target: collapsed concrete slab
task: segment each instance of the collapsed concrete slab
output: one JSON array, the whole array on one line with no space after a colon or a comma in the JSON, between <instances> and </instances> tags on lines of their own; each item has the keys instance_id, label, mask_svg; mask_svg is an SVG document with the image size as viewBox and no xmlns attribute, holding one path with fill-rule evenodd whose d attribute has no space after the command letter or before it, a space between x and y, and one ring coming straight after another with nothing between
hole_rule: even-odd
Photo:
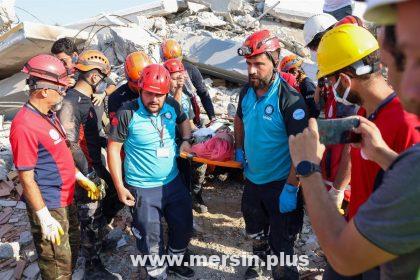
<instances>
[{"instance_id":1,"label":"collapsed concrete slab","mask_svg":"<svg viewBox=\"0 0 420 280\"><path fill-rule=\"evenodd\" d=\"M77 33L77 31L72 29L61 27L29 22L22 22L5 33L0 38L0 79L8 77L21 70L25 62L34 55L41 53L49 53L53 42L60 38L65 37L73 38ZM85 32L81 32L75 39L76 43L80 43L87 39L87 35Z\"/></svg>"},{"instance_id":2,"label":"collapsed concrete slab","mask_svg":"<svg viewBox=\"0 0 420 280\"><path fill-rule=\"evenodd\" d=\"M163 16L178 12L179 6L180 6L177 0L159 0L148 3L143 4L126 9L111 12L106 14L112 15L116 15L118 17L123 17L122 21L126 24L129 23L123 19L130 21L135 21L137 16L141 16L140 15L148 17L157 16ZM111 20L103 14L66 25L66 27L78 29L80 30L87 27L94 25L105 25L114 24L113 20Z\"/></svg>"},{"instance_id":3,"label":"collapsed concrete slab","mask_svg":"<svg viewBox=\"0 0 420 280\"><path fill-rule=\"evenodd\" d=\"M243 7L243 1L241 0L190 0L190 2L192 2L204 5L210 8L213 12L217 13L221 13L240 12Z\"/></svg>"},{"instance_id":4,"label":"collapsed concrete slab","mask_svg":"<svg viewBox=\"0 0 420 280\"><path fill-rule=\"evenodd\" d=\"M200 35L198 36L191 35L180 40L184 42L183 49L189 51L185 55L185 59L196 65L202 73L237 83L242 84L247 82L247 66L243 57L241 57L237 54L237 50L241 45L241 43L231 40L226 40L216 39L209 36ZM304 70L311 79L315 80L316 72L316 67L313 63L309 63L305 61L302 66ZM292 53L286 49L282 49L281 54L281 58Z\"/></svg>"},{"instance_id":5,"label":"collapsed concrete slab","mask_svg":"<svg viewBox=\"0 0 420 280\"><path fill-rule=\"evenodd\" d=\"M267 13L277 18L285 21L297 23L304 24L307 19L312 16L323 12L323 8L324 0L302 0L298 1L294 0L281 0L279 4L273 9L271 8L278 3L278 0L266 0L265 2L264 11L271 10ZM357 16L362 18L364 11L366 8L366 4L359 2L355 2L355 8L353 13Z\"/></svg>"},{"instance_id":6,"label":"collapsed concrete slab","mask_svg":"<svg viewBox=\"0 0 420 280\"><path fill-rule=\"evenodd\" d=\"M12 119L14 115L19 109L28 99L28 88L26 82L27 75L23 73L18 73L10 77L0 81L0 115L5 115L5 119Z\"/></svg>"}]
</instances>

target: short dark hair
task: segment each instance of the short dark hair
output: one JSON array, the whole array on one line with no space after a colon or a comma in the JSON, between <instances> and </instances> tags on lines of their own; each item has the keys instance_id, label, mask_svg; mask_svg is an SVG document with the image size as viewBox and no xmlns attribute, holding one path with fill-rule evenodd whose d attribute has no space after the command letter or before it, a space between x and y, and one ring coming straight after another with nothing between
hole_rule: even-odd
<instances>
[{"instance_id":1,"label":"short dark hair","mask_svg":"<svg viewBox=\"0 0 420 280\"><path fill-rule=\"evenodd\" d=\"M383 45L382 47L389 52L390 52L394 59L395 66L398 71L403 72L404 70L406 61L405 56L400 50L397 46L397 39L394 25L388 25L384 27L384 34Z\"/></svg>"},{"instance_id":2,"label":"short dark hair","mask_svg":"<svg viewBox=\"0 0 420 280\"><path fill-rule=\"evenodd\" d=\"M76 46L72 40L68 38L61 38L54 42L51 48L51 53L56 55L63 52L68 55L71 56L74 52L78 53L77 47Z\"/></svg>"}]
</instances>

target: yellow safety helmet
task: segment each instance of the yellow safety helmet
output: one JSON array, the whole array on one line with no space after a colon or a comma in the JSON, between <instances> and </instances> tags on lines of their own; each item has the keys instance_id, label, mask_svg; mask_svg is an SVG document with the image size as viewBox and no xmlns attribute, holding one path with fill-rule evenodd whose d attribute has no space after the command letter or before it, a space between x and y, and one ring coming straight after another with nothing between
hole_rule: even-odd
<instances>
[{"instance_id":1,"label":"yellow safety helmet","mask_svg":"<svg viewBox=\"0 0 420 280\"><path fill-rule=\"evenodd\" d=\"M379 49L378 43L374 36L365 28L351 24L345 24L336 27L325 33L319 45L317 52L318 64L318 69L317 78L320 79L346 67L354 64L375 51Z\"/></svg>"}]
</instances>

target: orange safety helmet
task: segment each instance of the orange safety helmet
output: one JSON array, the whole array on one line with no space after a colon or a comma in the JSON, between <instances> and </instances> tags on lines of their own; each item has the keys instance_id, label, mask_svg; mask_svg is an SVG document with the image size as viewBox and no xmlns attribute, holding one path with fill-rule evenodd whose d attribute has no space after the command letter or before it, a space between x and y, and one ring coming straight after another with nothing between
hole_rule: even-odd
<instances>
[{"instance_id":1,"label":"orange safety helmet","mask_svg":"<svg viewBox=\"0 0 420 280\"><path fill-rule=\"evenodd\" d=\"M167 59L178 58L182 56L182 50L181 46L176 40L172 39L168 39L162 43L161 48L164 59L169 60Z\"/></svg>"},{"instance_id":2,"label":"orange safety helmet","mask_svg":"<svg viewBox=\"0 0 420 280\"><path fill-rule=\"evenodd\" d=\"M126 78L128 82L129 85L134 89L139 90L138 83L141 77L142 72L145 67L151 64L152 64L152 60L150 58L145 52L141 51L137 51L131 53L126 57L124 66Z\"/></svg>"},{"instance_id":3,"label":"orange safety helmet","mask_svg":"<svg viewBox=\"0 0 420 280\"><path fill-rule=\"evenodd\" d=\"M295 54L291 54L286 56L282 59L282 60L280 64L280 68L282 72L289 72L291 69L296 68L296 69L300 67L301 66L303 61L296 55Z\"/></svg>"},{"instance_id":4,"label":"orange safety helmet","mask_svg":"<svg viewBox=\"0 0 420 280\"><path fill-rule=\"evenodd\" d=\"M101 52L97 50L86 50L79 55L77 65L76 63L75 68L81 71L86 72L95 69L99 70L99 71L105 75L109 75L111 69L109 61L105 55Z\"/></svg>"}]
</instances>

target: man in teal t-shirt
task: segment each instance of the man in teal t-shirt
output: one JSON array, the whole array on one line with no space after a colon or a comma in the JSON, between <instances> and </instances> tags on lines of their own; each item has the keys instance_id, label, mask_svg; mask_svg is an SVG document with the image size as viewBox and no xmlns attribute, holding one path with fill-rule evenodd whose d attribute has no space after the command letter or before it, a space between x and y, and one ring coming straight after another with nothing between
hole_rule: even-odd
<instances>
[{"instance_id":1,"label":"man in teal t-shirt","mask_svg":"<svg viewBox=\"0 0 420 280\"><path fill-rule=\"evenodd\" d=\"M192 233L192 206L191 197L183 181L180 176L176 162L177 146L175 141L177 126L182 138L182 143L179 150L189 152L191 135L191 128L187 117L178 102L168 95L170 84L170 77L168 71L162 66L155 63L144 68L139 86L141 89L140 98L124 103L111 121L110 142L108 146L108 152L109 166L120 200L125 204L133 207L132 214L133 218L132 231L137 240L138 249L143 255L164 255L163 238L163 231L161 221L163 215L169 227L168 248L167 255L182 255L186 252ZM148 275L153 279L167 279L167 265L155 266L149 263L146 267ZM194 276L194 271L183 264L179 266L170 266L168 271L184 278L190 278ZM125 153L124 166L126 187L124 185L122 175L122 166L120 154L123 144Z\"/></svg>"},{"instance_id":2,"label":"man in teal t-shirt","mask_svg":"<svg viewBox=\"0 0 420 280\"><path fill-rule=\"evenodd\" d=\"M272 254L279 256L282 252L287 258L292 259L294 243L303 223L303 212L302 201L294 171L292 167L288 143L288 137L302 131L307 126L306 107L303 97L288 85L279 75L276 71L279 59L280 44L278 38L272 36L268 30L261 30L248 37L242 47L238 50L238 54L245 57L248 68L249 83L241 90L235 121L235 142L236 148L235 157L237 161L242 162L246 179L242 200L242 209L247 233L253 240L253 254L266 261L267 255ZM296 266L277 266L272 269L273 279L299 279ZM245 272L245 279L255 279L262 273L261 267L255 264Z\"/></svg>"}]
</instances>

